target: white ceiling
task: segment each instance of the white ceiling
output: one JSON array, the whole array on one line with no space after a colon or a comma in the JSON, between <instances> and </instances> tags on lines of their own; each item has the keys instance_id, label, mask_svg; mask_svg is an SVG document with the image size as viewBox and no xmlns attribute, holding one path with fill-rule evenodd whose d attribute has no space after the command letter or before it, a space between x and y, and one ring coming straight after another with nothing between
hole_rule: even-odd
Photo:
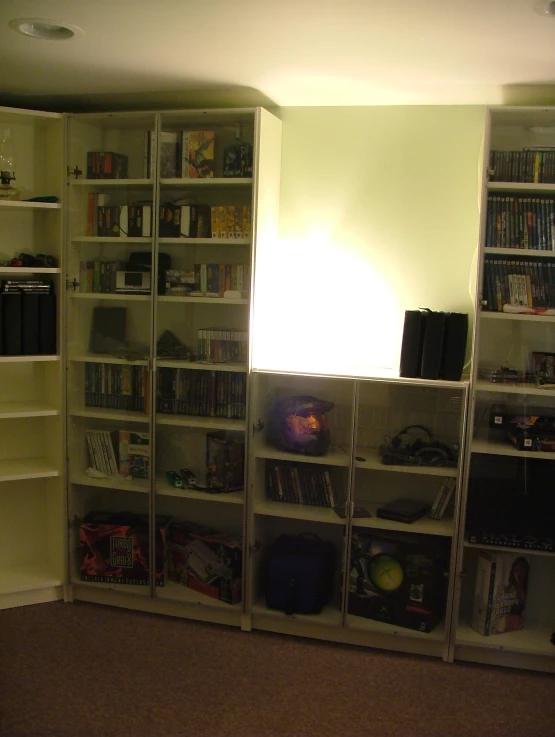
<instances>
[{"instance_id":1,"label":"white ceiling","mask_svg":"<svg viewBox=\"0 0 555 737\"><path fill-rule=\"evenodd\" d=\"M102 97L116 105L152 92L169 101L178 94L205 93L218 103L275 104L281 106L415 104L494 104L511 102L511 91L535 86L551 95L555 84L555 16L541 15L543 0L275 0L13 0L0 0L0 102L30 101L85 105ZM47 19L80 27L84 34L66 42L29 39L9 29L8 21L23 17Z\"/></svg>"}]
</instances>

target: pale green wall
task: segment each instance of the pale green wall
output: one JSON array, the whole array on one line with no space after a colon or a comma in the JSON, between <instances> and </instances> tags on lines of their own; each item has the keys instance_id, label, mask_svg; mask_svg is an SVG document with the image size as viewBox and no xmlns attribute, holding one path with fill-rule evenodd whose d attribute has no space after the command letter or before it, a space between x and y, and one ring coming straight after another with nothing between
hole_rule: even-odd
<instances>
[{"instance_id":1,"label":"pale green wall","mask_svg":"<svg viewBox=\"0 0 555 737\"><path fill-rule=\"evenodd\" d=\"M268 340L255 342L254 363L257 367L370 375L379 373L379 367L398 368L404 310L427 306L436 310L472 312L474 296L468 292L478 235L479 164L486 111L484 107L455 106L397 107L282 108L283 138L279 253L259 254L256 304L260 319L266 323Z\"/></svg>"}]
</instances>

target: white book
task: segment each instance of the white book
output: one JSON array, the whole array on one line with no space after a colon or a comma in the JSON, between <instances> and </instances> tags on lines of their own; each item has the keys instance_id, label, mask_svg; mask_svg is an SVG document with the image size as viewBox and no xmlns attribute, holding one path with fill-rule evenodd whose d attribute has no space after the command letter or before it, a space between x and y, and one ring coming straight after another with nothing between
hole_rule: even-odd
<instances>
[{"instance_id":1,"label":"white book","mask_svg":"<svg viewBox=\"0 0 555 737\"><path fill-rule=\"evenodd\" d=\"M142 205L142 237L151 237L152 231L152 205Z\"/></svg>"},{"instance_id":2,"label":"white book","mask_svg":"<svg viewBox=\"0 0 555 737\"><path fill-rule=\"evenodd\" d=\"M190 237L191 211L191 205L182 205L181 208L181 216L180 225L181 235L185 237Z\"/></svg>"},{"instance_id":3,"label":"white book","mask_svg":"<svg viewBox=\"0 0 555 737\"><path fill-rule=\"evenodd\" d=\"M123 204L120 208L119 231L119 236L122 238L128 238L128 206Z\"/></svg>"}]
</instances>

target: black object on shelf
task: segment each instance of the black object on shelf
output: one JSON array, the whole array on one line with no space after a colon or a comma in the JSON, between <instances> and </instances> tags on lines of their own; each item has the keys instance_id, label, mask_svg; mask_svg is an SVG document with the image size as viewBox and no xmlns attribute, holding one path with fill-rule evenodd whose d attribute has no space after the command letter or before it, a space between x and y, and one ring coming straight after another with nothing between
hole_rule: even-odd
<instances>
[{"instance_id":1,"label":"black object on shelf","mask_svg":"<svg viewBox=\"0 0 555 737\"><path fill-rule=\"evenodd\" d=\"M461 379L466 351L468 328L468 315L464 313L435 312L429 309L405 310L405 316L400 359L400 376L407 378L442 379L457 381Z\"/></svg>"},{"instance_id":2,"label":"black object on shelf","mask_svg":"<svg viewBox=\"0 0 555 737\"><path fill-rule=\"evenodd\" d=\"M421 378L428 379L439 379L442 362L443 349L446 320L446 315L442 312L429 311L427 316L426 327L423 340L422 351Z\"/></svg>"},{"instance_id":3,"label":"black object on shelf","mask_svg":"<svg viewBox=\"0 0 555 737\"><path fill-rule=\"evenodd\" d=\"M110 354L119 351L125 347L126 333L126 307L94 307L93 314L90 341L90 349L92 353Z\"/></svg>"},{"instance_id":4,"label":"black object on shelf","mask_svg":"<svg viewBox=\"0 0 555 737\"><path fill-rule=\"evenodd\" d=\"M468 331L468 315L465 313L453 313L446 313L445 335L444 336L442 357L440 371L440 377L446 380L460 381L464 365Z\"/></svg>"},{"instance_id":5,"label":"black object on shelf","mask_svg":"<svg viewBox=\"0 0 555 737\"><path fill-rule=\"evenodd\" d=\"M423 502L417 500L407 499L397 499L389 503L385 504L377 509L377 517L409 524L413 523L424 516L429 510L429 505Z\"/></svg>"},{"instance_id":6,"label":"black object on shelf","mask_svg":"<svg viewBox=\"0 0 555 737\"><path fill-rule=\"evenodd\" d=\"M22 301L23 295L19 292L2 293L2 315L3 351L4 355L13 356L22 355Z\"/></svg>"},{"instance_id":7,"label":"black object on shelf","mask_svg":"<svg viewBox=\"0 0 555 737\"><path fill-rule=\"evenodd\" d=\"M426 327L427 312L422 310L406 310L405 314L400 363L400 376L408 378L416 378L420 377L422 358L422 354L423 340Z\"/></svg>"}]
</instances>

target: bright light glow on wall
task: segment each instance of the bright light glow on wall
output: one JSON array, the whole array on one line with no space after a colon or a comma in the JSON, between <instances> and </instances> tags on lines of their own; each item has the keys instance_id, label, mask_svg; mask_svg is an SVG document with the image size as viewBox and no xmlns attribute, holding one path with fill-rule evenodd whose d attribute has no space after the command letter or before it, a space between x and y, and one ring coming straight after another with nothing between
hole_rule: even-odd
<instances>
[{"instance_id":1,"label":"bright light glow on wall","mask_svg":"<svg viewBox=\"0 0 555 737\"><path fill-rule=\"evenodd\" d=\"M257 260L253 359L254 367L307 372L374 376L398 375L399 355L403 314L393 290L370 258L351 244L332 242L326 229L315 227L304 238L281 240L278 253L264 251L266 258L259 253Z\"/></svg>"}]
</instances>

